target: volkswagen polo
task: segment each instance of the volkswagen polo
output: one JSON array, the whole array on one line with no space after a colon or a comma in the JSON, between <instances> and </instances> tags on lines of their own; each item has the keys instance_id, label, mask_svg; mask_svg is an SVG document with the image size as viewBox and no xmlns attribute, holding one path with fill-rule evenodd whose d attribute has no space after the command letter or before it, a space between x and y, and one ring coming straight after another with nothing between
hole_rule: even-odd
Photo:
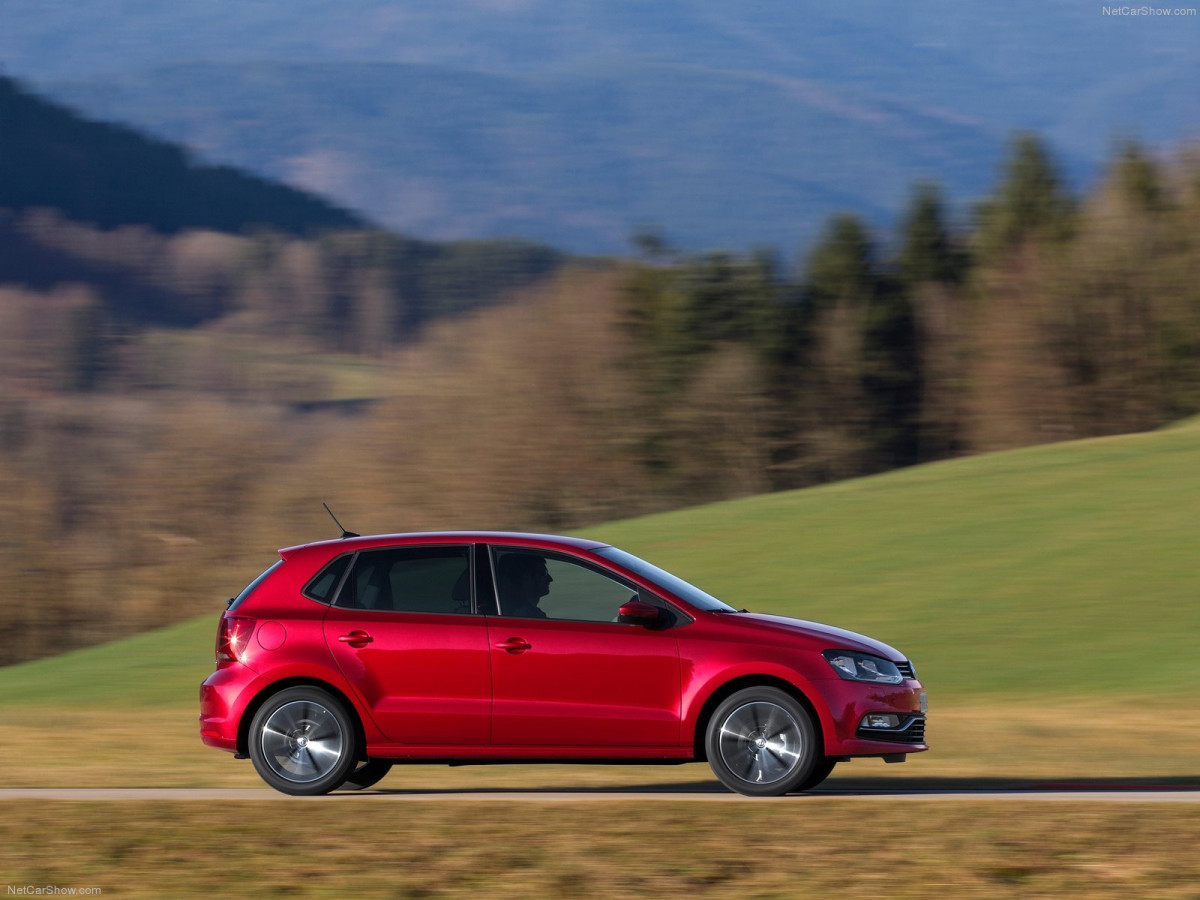
<instances>
[{"instance_id":1,"label":"volkswagen polo","mask_svg":"<svg viewBox=\"0 0 1200 900\"><path fill-rule=\"evenodd\" d=\"M204 743L250 759L262 779L284 793L302 795L369 787L398 763L591 762L679 763L706 759L721 783L742 794L767 796L806 790L824 781L838 762L864 756L896 762L925 749L926 695L909 659L886 644L849 631L797 619L738 610L660 568L605 543L577 538L517 533L457 532L344 537L292 547L230 602L218 623L215 669L200 689L200 734Z\"/></svg>"}]
</instances>

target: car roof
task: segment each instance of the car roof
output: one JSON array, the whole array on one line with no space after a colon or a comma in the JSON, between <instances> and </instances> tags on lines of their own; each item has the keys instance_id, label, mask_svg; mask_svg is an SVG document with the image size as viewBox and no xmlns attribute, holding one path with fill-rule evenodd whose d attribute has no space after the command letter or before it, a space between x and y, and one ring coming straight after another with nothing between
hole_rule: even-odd
<instances>
[{"instance_id":1,"label":"car roof","mask_svg":"<svg viewBox=\"0 0 1200 900\"><path fill-rule=\"evenodd\" d=\"M366 535L324 540L280 549L279 554L285 558L302 551L309 551L324 548L334 549L338 552L389 546L449 543L499 543L548 549L563 548L574 550L593 550L610 546L606 543L583 538L535 533L492 531L440 531Z\"/></svg>"}]
</instances>

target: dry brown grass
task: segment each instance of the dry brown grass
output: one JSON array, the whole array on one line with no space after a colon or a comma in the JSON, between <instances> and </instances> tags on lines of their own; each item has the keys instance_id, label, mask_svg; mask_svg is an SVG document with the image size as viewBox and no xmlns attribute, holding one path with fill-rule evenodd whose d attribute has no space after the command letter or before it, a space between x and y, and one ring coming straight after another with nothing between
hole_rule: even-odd
<instances>
[{"instance_id":1,"label":"dry brown grass","mask_svg":"<svg viewBox=\"0 0 1200 900\"><path fill-rule=\"evenodd\" d=\"M1195 898L1200 866L1191 839L1200 827L1200 808L1190 805L1009 804L970 803L904 802L815 799L801 803L749 805L603 802L539 804L374 802L298 802L292 812L276 803L235 802L38 803L31 801L6 802L0 825L0 862L8 884L101 888L104 895L125 897L208 896L584 898L611 897L795 898L800 897L993 898L1068 896L1086 898Z\"/></svg>"},{"instance_id":2,"label":"dry brown grass","mask_svg":"<svg viewBox=\"0 0 1200 900\"><path fill-rule=\"evenodd\" d=\"M840 765L829 786L862 780L895 779L898 786L944 779L957 788L979 779L1079 781L1089 779L1200 779L1200 766L1195 755L1195 727L1170 706L1143 706L1118 713L1096 701L1067 700L1036 707L999 704L935 709L930 716L931 752L911 756L905 765L886 765L870 759ZM238 761L199 742L194 709L114 710L59 708L49 713L32 706L0 706L11 743L0 787L249 787L262 785L248 761ZM396 768L380 786L401 789L558 788L647 785L694 784L705 790L716 782L706 764L678 766L489 766L456 768L418 765Z\"/></svg>"}]
</instances>

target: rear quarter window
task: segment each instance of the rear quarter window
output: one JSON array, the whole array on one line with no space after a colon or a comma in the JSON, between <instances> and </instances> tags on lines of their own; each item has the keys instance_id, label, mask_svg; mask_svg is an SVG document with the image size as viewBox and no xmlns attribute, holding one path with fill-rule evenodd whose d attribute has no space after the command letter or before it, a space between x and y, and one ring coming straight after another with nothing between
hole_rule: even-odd
<instances>
[{"instance_id":1,"label":"rear quarter window","mask_svg":"<svg viewBox=\"0 0 1200 900\"><path fill-rule=\"evenodd\" d=\"M336 592L351 561L353 554L346 554L335 559L329 563L313 577L303 590L303 595L322 603L331 604Z\"/></svg>"}]
</instances>

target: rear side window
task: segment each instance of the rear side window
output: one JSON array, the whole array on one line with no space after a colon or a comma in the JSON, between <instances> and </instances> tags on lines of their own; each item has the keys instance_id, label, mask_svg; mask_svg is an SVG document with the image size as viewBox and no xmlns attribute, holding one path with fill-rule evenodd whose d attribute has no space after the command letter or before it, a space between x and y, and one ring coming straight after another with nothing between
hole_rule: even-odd
<instances>
[{"instance_id":1,"label":"rear side window","mask_svg":"<svg viewBox=\"0 0 1200 900\"><path fill-rule=\"evenodd\" d=\"M377 611L461 614L471 614L471 588L469 548L465 546L451 547L411 547L364 551L359 553L335 601L338 607Z\"/></svg>"},{"instance_id":2,"label":"rear side window","mask_svg":"<svg viewBox=\"0 0 1200 900\"><path fill-rule=\"evenodd\" d=\"M310 598L326 604L330 603L334 592L340 583L353 555L348 554L337 558L331 562L314 577L303 590L304 594Z\"/></svg>"},{"instance_id":3,"label":"rear side window","mask_svg":"<svg viewBox=\"0 0 1200 900\"><path fill-rule=\"evenodd\" d=\"M284 562L281 558L263 572L246 586L229 604L227 608L232 611L242 604L258 587L271 574Z\"/></svg>"}]
</instances>

